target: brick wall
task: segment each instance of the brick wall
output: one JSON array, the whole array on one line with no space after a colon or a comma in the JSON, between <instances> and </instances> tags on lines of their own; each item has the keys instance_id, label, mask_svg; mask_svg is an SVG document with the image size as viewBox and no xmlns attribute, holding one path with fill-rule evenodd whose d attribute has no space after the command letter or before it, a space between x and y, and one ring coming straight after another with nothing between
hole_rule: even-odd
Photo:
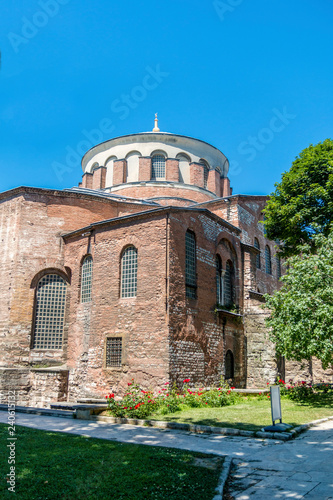
<instances>
[{"instance_id":1,"label":"brick wall","mask_svg":"<svg viewBox=\"0 0 333 500\"><path fill-rule=\"evenodd\" d=\"M96 230L90 244L90 251L93 257L93 284L92 303L80 304L80 260L87 252L88 245L87 239L80 236L66 240L65 257L66 263L72 270L72 295L68 344L68 366L70 370L70 380L69 391L71 399L86 395L103 397L107 391L114 390L124 392L131 377L147 388L168 380L169 360L165 297L166 243L166 228L165 215L150 220L125 222ZM138 252L138 289L136 298L120 299L120 255L126 245L134 245ZM118 368L106 368L104 363L105 341L108 336L123 337L123 365Z\"/></svg>"}]
</instances>

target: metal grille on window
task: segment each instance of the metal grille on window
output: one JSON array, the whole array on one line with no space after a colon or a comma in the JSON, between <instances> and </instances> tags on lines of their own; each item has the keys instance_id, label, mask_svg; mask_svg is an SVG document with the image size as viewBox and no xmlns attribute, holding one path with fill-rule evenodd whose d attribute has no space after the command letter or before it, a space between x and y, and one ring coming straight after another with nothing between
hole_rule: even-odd
<instances>
[{"instance_id":1,"label":"metal grille on window","mask_svg":"<svg viewBox=\"0 0 333 500\"><path fill-rule=\"evenodd\" d=\"M277 253L276 257L277 273L277 278L279 279L281 276L281 262L280 257Z\"/></svg>"},{"instance_id":2,"label":"metal grille on window","mask_svg":"<svg viewBox=\"0 0 333 500\"><path fill-rule=\"evenodd\" d=\"M127 248L123 253L121 260L121 298L135 297L137 294L137 249L132 246Z\"/></svg>"},{"instance_id":3,"label":"metal grille on window","mask_svg":"<svg viewBox=\"0 0 333 500\"><path fill-rule=\"evenodd\" d=\"M217 303L219 304L223 304L223 290L222 269L222 262L220 256L216 255L216 283L217 299Z\"/></svg>"},{"instance_id":4,"label":"metal grille on window","mask_svg":"<svg viewBox=\"0 0 333 500\"><path fill-rule=\"evenodd\" d=\"M267 274L271 274L271 254L270 250L268 246L266 246L265 249L265 269Z\"/></svg>"},{"instance_id":5,"label":"metal grille on window","mask_svg":"<svg viewBox=\"0 0 333 500\"><path fill-rule=\"evenodd\" d=\"M259 252L256 256L256 268L259 269L260 269L260 247L259 242L257 238L254 238L254 247L258 249L259 251Z\"/></svg>"},{"instance_id":6,"label":"metal grille on window","mask_svg":"<svg viewBox=\"0 0 333 500\"><path fill-rule=\"evenodd\" d=\"M163 178L165 178L165 157L162 155L154 155L152 159L152 179Z\"/></svg>"},{"instance_id":7,"label":"metal grille on window","mask_svg":"<svg viewBox=\"0 0 333 500\"><path fill-rule=\"evenodd\" d=\"M65 311L66 295L67 286L64 279L60 276L56 274L48 274L41 278L37 285L36 294L35 319L34 323L33 342L32 347L36 349L51 349L53 350L62 348Z\"/></svg>"},{"instance_id":8,"label":"metal grille on window","mask_svg":"<svg viewBox=\"0 0 333 500\"><path fill-rule=\"evenodd\" d=\"M186 296L192 298L196 298L196 290L197 286L196 277L196 246L195 235L191 231L187 231L185 238L185 264L186 286Z\"/></svg>"},{"instance_id":9,"label":"metal grille on window","mask_svg":"<svg viewBox=\"0 0 333 500\"><path fill-rule=\"evenodd\" d=\"M207 187L208 182L209 168L207 164L204 160L200 160L200 164L203 165L204 169L204 188L208 188Z\"/></svg>"},{"instance_id":10,"label":"metal grille on window","mask_svg":"<svg viewBox=\"0 0 333 500\"><path fill-rule=\"evenodd\" d=\"M119 338L107 338L106 345L106 367L114 367L121 366L122 358L122 339L121 337Z\"/></svg>"},{"instance_id":11,"label":"metal grille on window","mask_svg":"<svg viewBox=\"0 0 333 500\"><path fill-rule=\"evenodd\" d=\"M90 302L91 300L92 280L93 260L91 256L87 256L84 260L82 265L81 280L81 302L83 303Z\"/></svg>"},{"instance_id":12,"label":"metal grille on window","mask_svg":"<svg viewBox=\"0 0 333 500\"><path fill-rule=\"evenodd\" d=\"M229 306L233 303L233 299L232 280L232 273L233 269L232 268L232 264L228 261L226 264L226 269L224 279L224 305Z\"/></svg>"}]
</instances>

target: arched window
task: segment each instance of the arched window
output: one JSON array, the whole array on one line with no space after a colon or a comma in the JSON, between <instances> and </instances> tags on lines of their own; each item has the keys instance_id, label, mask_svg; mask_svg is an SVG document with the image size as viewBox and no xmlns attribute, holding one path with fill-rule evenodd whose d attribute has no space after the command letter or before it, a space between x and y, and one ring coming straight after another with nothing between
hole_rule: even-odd
<instances>
[{"instance_id":1,"label":"arched window","mask_svg":"<svg viewBox=\"0 0 333 500\"><path fill-rule=\"evenodd\" d=\"M217 299L217 303L222 305L223 303L223 278L222 267L222 263L221 259L219 255L217 255L216 258L216 285Z\"/></svg>"},{"instance_id":2,"label":"arched window","mask_svg":"<svg viewBox=\"0 0 333 500\"><path fill-rule=\"evenodd\" d=\"M267 274L271 274L271 253L270 249L267 244L265 248L265 270Z\"/></svg>"},{"instance_id":3,"label":"arched window","mask_svg":"<svg viewBox=\"0 0 333 500\"><path fill-rule=\"evenodd\" d=\"M49 349L51 350L62 349L65 312L67 283L59 274L45 274L39 281L37 285L35 299L35 312L34 325L32 339L32 348L37 349Z\"/></svg>"},{"instance_id":4,"label":"arched window","mask_svg":"<svg viewBox=\"0 0 333 500\"><path fill-rule=\"evenodd\" d=\"M259 269L260 269L261 265L260 264L260 246L259 242L257 238L254 238L254 247L258 249L259 251L259 252L256 256L256 268Z\"/></svg>"},{"instance_id":5,"label":"arched window","mask_svg":"<svg viewBox=\"0 0 333 500\"><path fill-rule=\"evenodd\" d=\"M81 302L83 303L90 302L91 300L92 281L93 261L92 257L89 255L84 258L82 265L81 274Z\"/></svg>"},{"instance_id":6,"label":"arched window","mask_svg":"<svg viewBox=\"0 0 333 500\"><path fill-rule=\"evenodd\" d=\"M279 254L276 254L276 258L277 272L277 278L279 279L281 276L281 262Z\"/></svg>"},{"instance_id":7,"label":"arched window","mask_svg":"<svg viewBox=\"0 0 333 500\"><path fill-rule=\"evenodd\" d=\"M225 306L229 306L233 304L233 266L231 262L227 261L226 265L226 269L224 279L224 304Z\"/></svg>"},{"instance_id":8,"label":"arched window","mask_svg":"<svg viewBox=\"0 0 333 500\"><path fill-rule=\"evenodd\" d=\"M182 153L178 154L177 153L176 159L180 160L179 161L179 182L186 183L190 183L190 172L189 165L191 161L190 157Z\"/></svg>"},{"instance_id":9,"label":"arched window","mask_svg":"<svg viewBox=\"0 0 333 500\"><path fill-rule=\"evenodd\" d=\"M233 354L231 350L228 350L225 357L225 378L226 380L235 378L234 377L234 358Z\"/></svg>"},{"instance_id":10,"label":"arched window","mask_svg":"<svg viewBox=\"0 0 333 500\"><path fill-rule=\"evenodd\" d=\"M129 246L123 251L121 259L121 298L135 297L137 294L137 249L133 246Z\"/></svg>"},{"instance_id":11,"label":"arched window","mask_svg":"<svg viewBox=\"0 0 333 500\"><path fill-rule=\"evenodd\" d=\"M185 237L185 266L186 288L186 296L192 298L196 298L197 283L196 276L196 243L195 234L191 231L187 230Z\"/></svg>"},{"instance_id":12,"label":"arched window","mask_svg":"<svg viewBox=\"0 0 333 500\"><path fill-rule=\"evenodd\" d=\"M157 154L152 157L152 173L151 177L152 179L165 178L165 158L162 154Z\"/></svg>"},{"instance_id":13,"label":"arched window","mask_svg":"<svg viewBox=\"0 0 333 500\"><path fill-rule=\"evenodd\" d=\"M200 164L204 166L204 188L207 188L208 180L209 170L209 166L207 162L205 160L201 159L200 162Z\"/></svg>"}]
</instances>

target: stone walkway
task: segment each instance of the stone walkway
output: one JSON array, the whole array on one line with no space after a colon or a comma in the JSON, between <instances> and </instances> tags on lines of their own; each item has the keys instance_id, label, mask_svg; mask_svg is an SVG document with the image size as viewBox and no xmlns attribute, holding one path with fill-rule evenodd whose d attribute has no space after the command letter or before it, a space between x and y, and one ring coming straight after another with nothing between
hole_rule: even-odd
<instances>
[{"instance_id":1,"label":"stone walkway","mask_svg":"<svg viewBox=\"0 0 333 500\"><path fill-rule=\"evenodd\" d=\"M333 500L333 421L328 421L310 429L295 440L284 443L280 441L218 435L199 435L182 431L155 429L128 425L110 424L105 422L87 421L16 413L16 424L32 428L69 433L123 442L177 448L225 456L229 456L235 460L231 476L229 494L237 500L258 499L284 499ZM0 411L0 422L7 423L7 412Z\"/></svg>"}]
</instances>

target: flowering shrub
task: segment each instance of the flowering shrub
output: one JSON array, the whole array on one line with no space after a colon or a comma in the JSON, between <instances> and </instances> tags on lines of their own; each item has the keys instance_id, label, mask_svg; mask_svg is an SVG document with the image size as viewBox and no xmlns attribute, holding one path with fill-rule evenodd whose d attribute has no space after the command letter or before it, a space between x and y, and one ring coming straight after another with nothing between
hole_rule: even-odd
<instances>
[{"instance_id":1,"label":"flowering shrub","mask_svg":"<svg viewBox=\"0 0 333 500\"><path fill-rule=\"evenodd\" d=\"M190 379L187 378L183 381L185 385L181 392L174 384L172 388L167 382L155 397L152 391L144 391L140 389L139 385L134 382L134 378L128 385L128 391L120 401L115 400L113 392L106 396L110 413L116 417L145 418L155 412L163 414L173 413L181 410L184 406L193 408L204 407L219 407L234 404L238 401L240 397L237 393L233 392L234 387L231 388L223 382L219 388L191 390L188 386Z\"/></svg>"},{"instance_id":2,"label":"flowering shrub","mask_svg":"<svg viewBox=\"0 0 333 500\"><path fill-rule=\"evenodd\" d=\"M113 393L106 396L108 404L108 408L112 415L116 417L145 418L156 410L157 405L155 400L151 391L144 391L140 389L139 385L134 382L134 378L128 385L128 392L126 393L121 401L115 401Z\"/></svg>"},{"instance_id":3,"label":"flowering shrub","mask_svg":"<svg viewBox=\"0 0 333 500\"><path fill-rule=\"evenodd\" d=\"M293 383L291 379L289 380L289 384L286 384L282 379L278 379L277 383L280 387L280 394L288 397L289 399L297 401L305 401L311 398L314 394L314 389L312 384L308 384L304 381Z\"/></svg>"}]
</instances>

